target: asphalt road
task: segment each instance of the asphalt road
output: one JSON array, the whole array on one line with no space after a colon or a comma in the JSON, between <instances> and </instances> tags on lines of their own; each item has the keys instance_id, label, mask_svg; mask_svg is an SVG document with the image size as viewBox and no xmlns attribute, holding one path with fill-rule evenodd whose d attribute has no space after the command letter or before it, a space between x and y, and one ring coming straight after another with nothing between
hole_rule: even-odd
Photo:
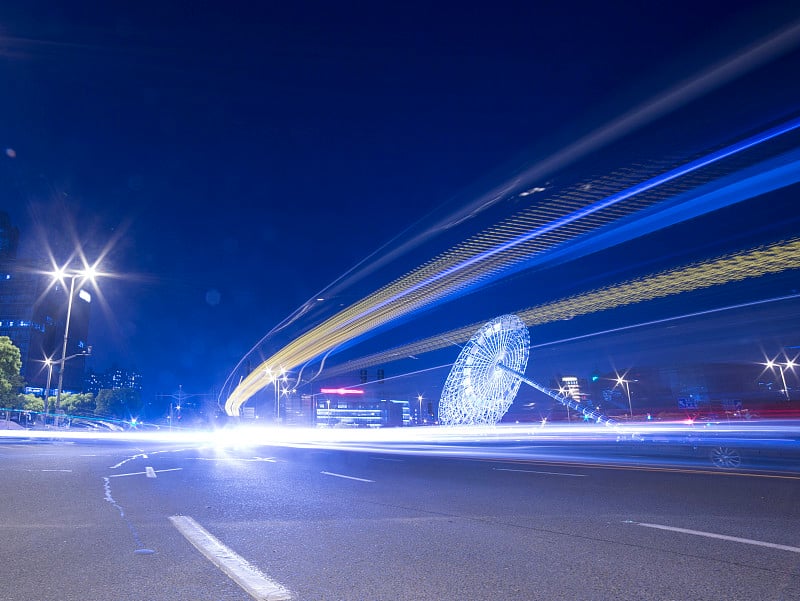
<instances>
[{"instance_id":1,"label":"asphalt road","mask_svg":"<svg viewBox=\"0 0 800 601\"><path fill-rule=\"evenodd\" d=\"M800 475L793 473L755 473L697 468L606 465L548 460L476 459L265 447L219 450L148 443L0 441L0 600L244 600L253 598L234 580L263 583L261 598L309 600L430 600L751 599L760 601L800 599ZM242 569L229 576L191 543L178 527L214 536L199 545L218 562L237 562Z\"/></svg>"}]
</instances>

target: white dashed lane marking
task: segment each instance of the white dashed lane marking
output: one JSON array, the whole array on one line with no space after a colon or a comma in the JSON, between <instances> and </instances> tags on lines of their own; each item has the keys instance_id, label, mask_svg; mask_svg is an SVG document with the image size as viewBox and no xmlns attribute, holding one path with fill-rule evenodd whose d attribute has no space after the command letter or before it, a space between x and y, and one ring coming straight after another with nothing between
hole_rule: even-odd
<instances>
[{"instance_id":1,"label":"white dashed lane marking","mask_svg":"<svg viewBox=\"0 0 800 601\"><path fill-rule=\"evenodd\" d=\"M727 535L669 526L657 524L633 522L629 521L628 523L648 528L674 532L740 543L792 552L796 553L800 553L800 547L796 547L787 545Z\"/></svg>"},{"instance_id":2,"label":"white dashed lane marking","mask_svg":"<svg viewBox=\"0 0 800 601\"><path fill-rule=\"evenodd\" d=\"M324 471L322 471L321 474L340 478L369 483L376 482L373 480L367 479L351 476L335 473Z\"/></svg>"}]
</instances>

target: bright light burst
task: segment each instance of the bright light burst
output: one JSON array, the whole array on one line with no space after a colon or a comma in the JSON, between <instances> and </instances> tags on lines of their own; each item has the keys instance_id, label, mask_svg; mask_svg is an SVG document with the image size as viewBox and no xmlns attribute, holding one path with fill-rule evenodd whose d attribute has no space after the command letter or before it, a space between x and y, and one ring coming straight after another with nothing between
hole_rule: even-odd
<instances>
[{"instance_id":1,"label":"bright light burst","mask_svg":"<svg viewBox=\"0 0 800 601\"><path fill-rule=\"evenodd\" d=\"M314 448L390 454L531 461L560 461L582 465L642 465L646 462L639 451L653 441L657 451L648 462L667 464L682 463L685 452L697 446L707 451L690 463L694 468L712 468L708 450L745 448L785 457L776 467L785 471L798 472L797 440L800 435L798 422L762 421L697 425L673 422L622 424L613 429L593 424L551 424L545 418L540 422L521 424L499 424L491 429L481 426L456 426L448 428L329 429L264 427L239 427L210 431L192 430L128 431L124 432L11 430L2 432L2 439L57 439L92 442L125 441L139 445L159 445L159 452L211 449L224 459L231 450L269 447ZM765 477L790 477L773 474Z\"/></svg>"}]
</instances>

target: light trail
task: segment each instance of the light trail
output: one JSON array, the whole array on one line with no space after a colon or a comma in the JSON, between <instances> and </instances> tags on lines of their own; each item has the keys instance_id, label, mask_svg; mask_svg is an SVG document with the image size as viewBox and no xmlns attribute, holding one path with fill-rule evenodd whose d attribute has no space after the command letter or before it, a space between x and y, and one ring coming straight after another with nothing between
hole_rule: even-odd
<instances>
[{"instance_id":1,"label":"light trail","mask_svg":"<svg viewBox=\"0 0 800 601\"><path fill-rule=\"evenodd\" d=\"M668 323L675 321L709 315L739 309L753 307L788 300L792 300L800 298L800 294L789 295L742 303L700 311L644 322L600 331L578 336L532 345L531 348L541 348L573 342L603 335L614 334L639 328Z\"/></svg>"},{"instance_id":2,"label":"light trail","mask_svg":"<svg viewBox=\"0 0 800 601\"><path fill-rule=\"evenodd\" d=\"M772 139L800 128L800 119L796 119L705 156L643 182L588 206L514 237L509 240L491 247L484 251L461 261L437 273L400 291L346 320L343 325L348 325L353 322L367 317L384 306L398 302L403 298L425 287L494 257L515 249L523 244L613 206L631 198L682 177Z\"/></svg>"},{"instance_id":3,"label":"light trail","mask_svg":"<svg viewBox=\"0 0 800 601\"><path fill-rule=\"evenodd\" d=\"M554 198L469 239L350 306L292 341L262 363L232 391L225 404L228 415L238 415L239 409L252 395L272 382L272 372L282 368L294 368L364 335L390 322L495 280L538 257L541 262L557 247L588 232L661 203L664 194L675 194L678 190L665 190L656 195L648 193L784 135L800 128L800 119L794 119L622 190L586 204L586 194L575 197L567 195L559 203ZM800 159L791 159L787 175L784 164L774 186L787 185L800 180ZM719 206L700 208L702 196L684 201L695 206L692 216ZM729 196L716 200L722 203L739 202L743 196ZM758 188L749 191L749 196L764 191ZM717 175L707 174L713 180ZM624 206L622 212L615 207Z\"/></svg>"},{"instance_id":4,"label":"light trail","mask_svg":"<svg viewBox=\"0 0 800 601\"><path fill-rule=\"evenodd\" d=\"M792 240L729 255L629 281L515 312L528 327L589 314L705 288L800 268L800 237ZM455 343L464 343L482 326L483 322L475 323L412 343L374 354L330 368L327 373L333 375L393 361L404 357L435 351ZM800 297L798 294L736 305L643 323L535 346L535 348L628 329L680 319Z\"/></svg>"},{"instance_id":5,"label":"light trail","mask_svg":"<svg viewBox=\"0 0 800 601\"><path fill-rule=\"evenodd\" d=\"M704 70L681 81L598 128L593 129L570 144L542 159L513 178L499 185L462 207L455 213L437 221L420 233L405 241L398 247L378 257L378 251L369 255L363 261L317 295L327 296L333 290L341 290L349 283L363 279L380 267L404 254L432 235L472 218L510 196L527 189L592 152L596 151L632 132L767 63L790 51L800 44L800 21L795 21L730 55Z\"/></svg>"},{"instance_id":6,"label":"light trail","mask_svg":"<svg viewBox=\"0 0 800 601\"><path fill-rule=\"evenodd\" d=\"M583 466L604 469L631 469L653 471L688 471L729 475L800 479L800 420L754 420L737 422L709 423L701 426L677 422L638 422L618 424L613 430L597 424L500 424L494 427L433 427L368 429L241 427L212 431L181 431L151 433L123 432L96 433L65 431L10 431L1 433L9 441L34 439L115 442L124 441L161 446L160 452L178 452L205 449L224 455L228 449L253 449L267 447L307 448L359 452L392 456L444 457L518 463L520 467L539 465ZM715 470L707 452L718 445L750 450L768 469L751 466L757 470ZM253 457L246 460L274 462L272 458Z\"/></svg>"}]
</instances>

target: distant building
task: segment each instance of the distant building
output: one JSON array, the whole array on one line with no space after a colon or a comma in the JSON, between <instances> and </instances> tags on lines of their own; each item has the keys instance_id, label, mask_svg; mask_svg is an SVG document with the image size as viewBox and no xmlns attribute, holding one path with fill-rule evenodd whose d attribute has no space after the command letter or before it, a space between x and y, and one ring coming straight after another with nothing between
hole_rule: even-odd
<instances>
[{"instance_id":1,"label":"distant building","mask_svg":"<svg viewBox=\"0 0 800 601\"><path fill-rule=\"evenodd\" d=\"M778 365L771 369L756 361L748 362L740 361L656 366L634 366L619 372L601 372L596 368L587 379L577 378L577 388L570 386L576 382L570 375L564 378L559 374L549 380L549 389L560 390L581 405L616 419L626 419L632 412L634 419L651 418L674 419L705 417L724 417L737 418L741 415L781 415L800 412L800 368L783 368L783 379ZM557 401L537 392L523 388L503 421L569 421L581 418Z\"/></svg>"},{"instance_id":2,"label":"distant building","mask_svg":"<svg viewBox=\"0 0 800 601\"><path fill-rule=\"evenodd\" d=\"M11 224L10 217L7 213L0 211L0 259L5 258L16 258L19 238L19 229Z\"/></svg>"},{"instance_id":3,"label":"distant building","mask_svg":"<svg viewBox=\"0 0 800 601\"><path fill-rule=\"evenodd\" d=\"M309 427L313 425L314 414L311 395L299 395L293 393L285 396L284 405L284 422L286 425L301 426L305 426Z\"/></svg>"},{"instance_id":4,"label":"distant building","mask_svg":"<svg viewBox=\"0 0 800 601\"><path fill-rule=\"evenodd\" d=\"M95 373L91 368L86 374L85 377L83 390L86 392L92 393L96 395L100 390L104 388L103 381L103 375Z\"/></svg>"},{"instance_id":5,"label":"distant building","mask_svg":"<svg viewBox=\"0 0 800 601\"><path fill-rule=\"evenodd\" d=\"M645 413L700 413L729 411L731 407L753 409L761 405L786 400L787 394L783 389L779 374L772 372L756 362L748 363L710 363L664 367L654 366L637 367L626 372L623 384L618 384L615 373L603 374L590 388L590 396L610 413L623 413L628 410L628 391L634 415ZM790 397L797 380L795 374L787 378L787 387Z\"/></svg>"},{"instance_id":6,"label":"distant building","mask_svg":"<svg viewBox=\"0 0 800 601\"><path fill-rule=\"evenodd\" d=\"M96 395L102 389L116 390L121 389L128 389L141 392L142 388L142 376L137 370L128 370L114 366L101 373L97 373L90 369L85 376L83 388L86 392L90 392Z\"/></svg>"},{"instance_id":7,"label":"distant building","mask_svg":"<svg viewBox=\"0 0 800 601\"><path fill-rule=\"evenodd\" d=\"M582 401L581 394L581 386L578 378L574 376L563 376L561 379L561 383L560 392L566 396L569 397L578 402Z\"/></svg>"},{"instance_id":8,"label":"distant building","mask_svg":"<svg viewBox=\"0 0 800 601\"><path fill-rule=\"evenodd\" d=\"M52 285L47 265L38 262L17 258L19 231L12 226L6 213L0 211L0 335L8 336L20 350L22 363L21 373L29 391L42 391L46 385L49 371L44 364L44 358L49 357L57 363L52 367L51 391L58 385L58 362L60 358L66 321L67 300L65 292L60 285ZM65 364L63 386L66 391L81 391L83 382L84 357L80 354L88 350L87 340L91 297L77 289L70 321L70 333L66 356L77 355Z\"/></svg>"},{"instance_id":9,"label":"distant building","mask_svg":"<svg viewBox=\"0 0 800 601\"><path fill-rule=\"evenodd\" d=\"M411 422L411 414L409 400L378 400L363 397L363 392L350 389L326 392L324 388L322 393L313 395L314 425L322 428L331 427L368 428L409 426Z\"/></svg>"},{"instance_id":10,"label":"distant building","mask_svg":"<svg viewBox=\"0 0 800 601\"><path fill-rule=\"evenodd\" d=\"M405 400L385 400L380 401L385 404L386 420L384 425L391 427L406 427L411 425L411 411L409 401Z\"/></svg>"}]
</instances>

